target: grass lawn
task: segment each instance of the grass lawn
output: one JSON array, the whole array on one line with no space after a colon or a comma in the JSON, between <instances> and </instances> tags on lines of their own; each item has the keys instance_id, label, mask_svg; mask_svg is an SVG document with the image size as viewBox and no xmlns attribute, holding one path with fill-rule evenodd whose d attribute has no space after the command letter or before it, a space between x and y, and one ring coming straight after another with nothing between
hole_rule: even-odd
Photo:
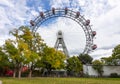
<instances>
[{"instance_id":1,"label":"grass lawn","mask_svg":"<svg viewBox=\"0 0 120 84\"><path fill-rule=\"evenodd\" d=\"M50 78L45 77L41 78L23 78L19 79L15 78L16 79L10 78L0 78L1 81L2 79L3 83L4 84L120 84L120 78Z\"/></svg>"}]
</instances>

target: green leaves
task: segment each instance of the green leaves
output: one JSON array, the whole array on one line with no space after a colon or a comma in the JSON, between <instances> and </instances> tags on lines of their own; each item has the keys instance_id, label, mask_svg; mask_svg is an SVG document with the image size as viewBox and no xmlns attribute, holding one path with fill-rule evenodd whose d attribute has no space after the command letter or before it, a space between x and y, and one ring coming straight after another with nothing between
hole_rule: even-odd
<instances>
[{"instance_id":1,"label":"green leaves","mask_svg":"<svg viewBox=\"0 0 120 84\"><path fill-rule=\"evenodd\" d=\"M41 57L41 62L40 62L36 65L43 67L47 69L59 69L64 68L65 65L64 62L66 58L66 56L60 51L58 51L53 48L48 47L46 46L43 50L42 59ZM39 63L40 63L40 64L39 65Z\"/></svg>"},{"instance_id":2,"label":"green leaves","mask_svg":"<svg viewBox=\"0 0 120 84\"><path fill-rule=\"evenodd\" d=\"M7 40L6 41L4 45L4 50L6 54L13 64L14 67L19 69L20 71L20 68L23 68L21 67L27 64L31 66L30 67L33 67L38 60L40 60L41 57L40 57L42 54L45 44L44 45L42 38L41 40L41 36L37 33L35 33L31 32L29 28L25 26L21 26L19 29L15 29L12 31L10 31L10 34L12 34L14 38L14 40L9 39ZM0 59L1 61L1 57ZM31 65L30 64L31 62Z\"/></svg>"},{"instance_id":3,"label":"green leaves","mask_svg":"<svg viewBox=\"0 0 120 84\"><path fill-rule=\"evenodd\" d=\"M118 45L113 49L112 53L113 51L112 56L101 58L104 62L105 64L110 65L120 65L119 63L120 61L120 45Z\"/></svg>"},{"instance_id":4,"label":"green leaves","mask_svg":"<svg viewBox=\"0 0 120 84\"><path fill-rule=\"evenodd\" d=\"M74 56L68 59L67 60L67 64L66 68L68 72L72 71L76 73L80 73L78 72L82 71L82 64L80 60L78 59L79 58Z\"/></svg>"},{"instance_id":5,"label":"green leaves","mask_svg":"<svg viewBox=\"0 0 120 84\"><path fill-rule=\"evenodd\" d=\"M19 35L20 39L21 39L25 42L27 42L25 43L31 42L34 37L33 38L33 34L28 27L22 26L19 28L20 34Z\"/></svg>"},{"instance_id":6,"label":"green leaves","mask_svg":"<svg viewBox=\"0 0 120 84\"><path fill-rule=\"evenodd\" d=\"M103 70L103 63L99 60L94 60L92 64L94 65L92 67L98 72L100 76L102 76Z\"/></svg>"},{"instance_id":7,"label":"green leaves","mask_svg":"<svg viewBox=\"0 0 120 84\"><path fill-rule=\"evenodd\" d=\"M80 53L79 58L82 62L84 64L91 64L93 59L90 55L86 54L81 54Z\"/></svg>"},{"instance_id":8,"label":"green leaves","mask_svg":"<svg viewBox=\"0 0 120 84\"><path fill-rule=\"evenodd\" d=\"M114 59L120 59L120 45L118 45L114 48L112 56Z\"/></svg>"},{"instance_id":9,"label":"green leaves","mask_svg":"<svg viewBox=\"0 0 120 84\"><path fill-rule=\"evenodd\" d=\"M4 51L3 52L3 48L1 46L0 48L0 67L4 67L9 65L8 62L8 58Z\"/></svg>"}]
</instances>

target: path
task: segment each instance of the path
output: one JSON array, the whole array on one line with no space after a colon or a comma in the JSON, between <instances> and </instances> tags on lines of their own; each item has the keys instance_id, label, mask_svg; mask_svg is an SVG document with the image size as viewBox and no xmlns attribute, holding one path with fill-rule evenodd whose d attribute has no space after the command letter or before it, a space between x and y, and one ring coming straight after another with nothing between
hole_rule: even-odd
<instances>
[{"instance_id":1,"label":"path","mask_svg":"<svg viewBox=\"0 0 120 84\"><path fill-rule=\"evenodd\" d=\"M0 84L2 84L2 81L0 81Z\"/></svg>"}]
</instances>

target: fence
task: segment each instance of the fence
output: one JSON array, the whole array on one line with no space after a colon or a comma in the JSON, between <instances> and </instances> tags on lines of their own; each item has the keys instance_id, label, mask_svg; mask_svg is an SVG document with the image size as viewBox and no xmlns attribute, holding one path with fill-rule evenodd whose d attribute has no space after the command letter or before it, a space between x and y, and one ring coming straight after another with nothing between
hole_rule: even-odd
<instances>
[{"instance_id":1,"label":"fence","mask_svg":"<svg viewBox=\"0 0 120 84\"><path fill-rule=\"evenodd\" d=\"M103 74L101 75L106 76L110 76L111 73L118 73L116 74L120 75L120 65L118 66L108 65L104 65L103 68ZM92 65L83 65L83 73L89 76L98 76L98 72L97 71L93 69Z\"/></svg>"}]
</instances>

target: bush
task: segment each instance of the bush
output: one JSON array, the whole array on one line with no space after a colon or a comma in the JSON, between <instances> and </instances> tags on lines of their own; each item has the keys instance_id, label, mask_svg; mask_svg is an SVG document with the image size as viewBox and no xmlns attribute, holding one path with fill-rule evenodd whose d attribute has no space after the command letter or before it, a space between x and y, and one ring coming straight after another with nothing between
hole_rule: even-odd
<instances>
[{"instance_id":1,"label":"bush","mask_svg":"<svg viewBox=\"0 0 120 84\"><path fill-rule=\"evenodd\" d=\"M118 78L120 76L116 73L111 73L110 76L112 78Z\"/></svg>"}]
</instances>

